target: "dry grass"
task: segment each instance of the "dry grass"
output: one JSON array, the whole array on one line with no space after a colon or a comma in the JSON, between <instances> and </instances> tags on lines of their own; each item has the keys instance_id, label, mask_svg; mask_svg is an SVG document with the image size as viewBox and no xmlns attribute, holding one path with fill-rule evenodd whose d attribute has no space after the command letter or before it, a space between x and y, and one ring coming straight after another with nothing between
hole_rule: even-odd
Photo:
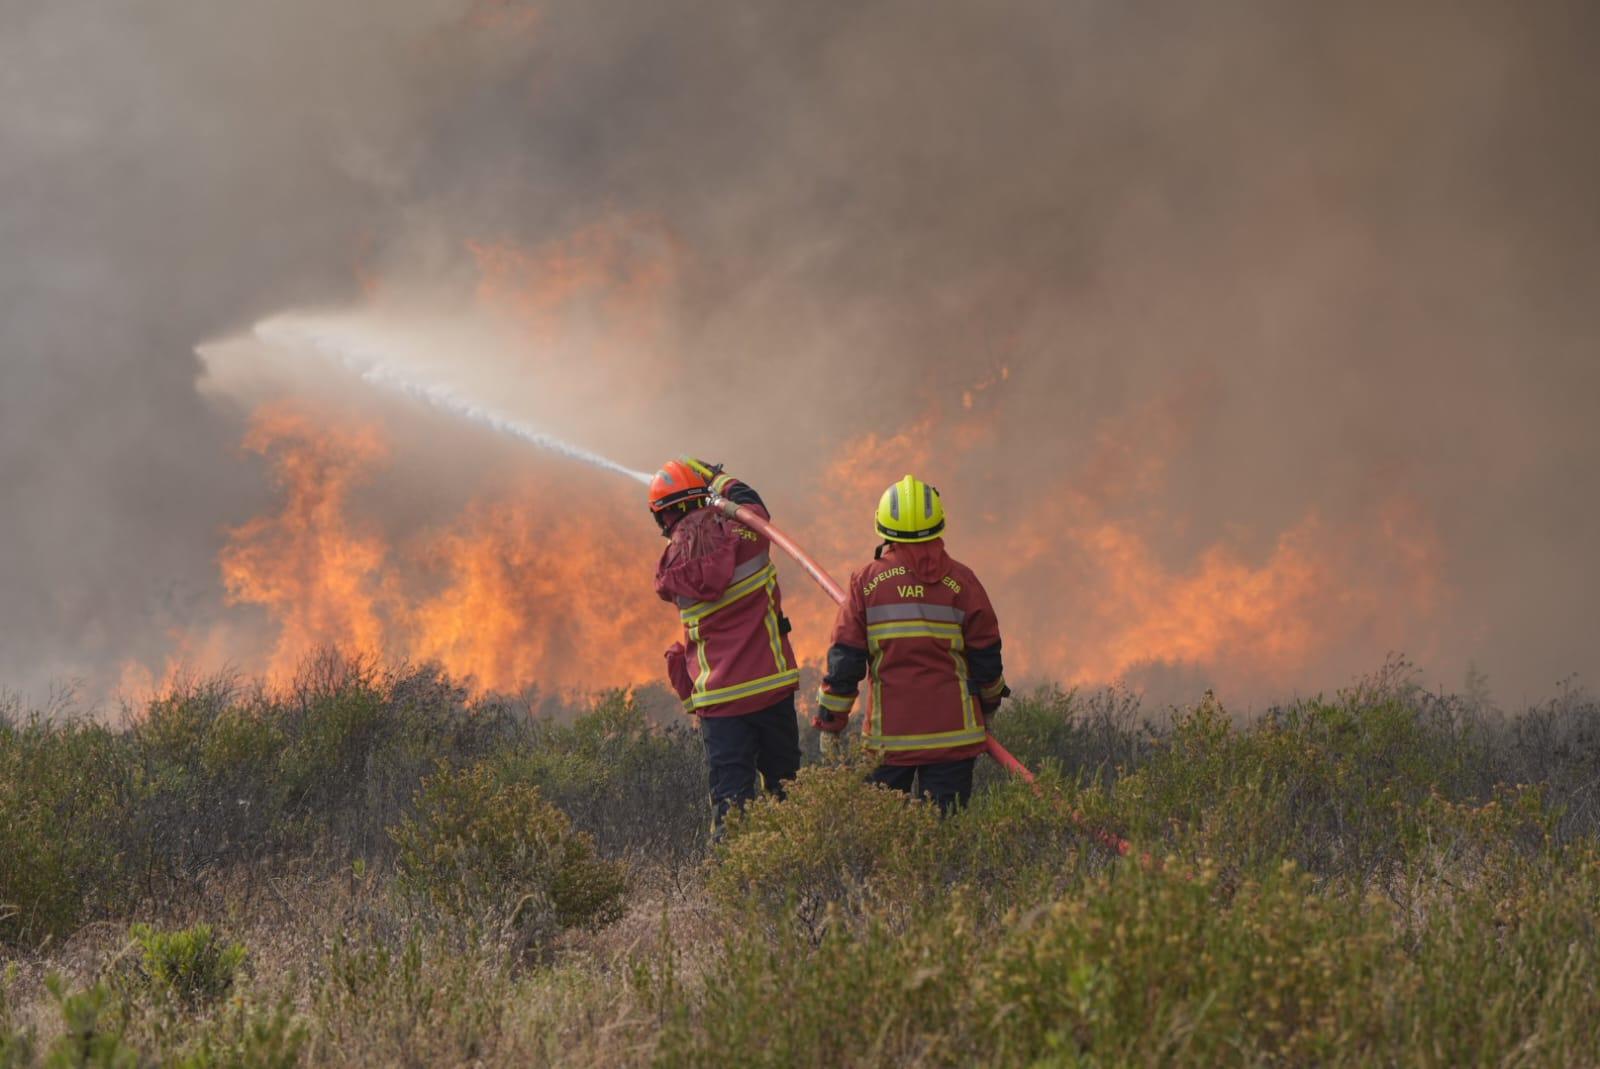
<instances>
[{"instance_id":1,"label":"dry grass","mask_svg":"<svg viewBox=\"0 0 1600 1069\"><path fill-rule=\"evenodd\" d=\"M24 754L28 791L0 793L8 835L35 828L94 846L53 855L50 837L28 845L64 873L52 918L78 917L65 931L1 929L0 1069L53 1064L195 1066L507 1066L1005 1064L1300 1064L1600 1064L1600 943L1591 907L1600 890L1592 798L1600 708L1578 694L1505 721L1396 685L1283 710L1245 728L1208 701L1167 727L1146 724L1124 695L1084 702L1055 691L1021 702L1000 729L1066 804L991 781L969 813L945 822L862 784L859 770L809 770L784 804L758 803L708 859L695 739L651 727L618 695L570 725L538 729L466 704L444 680L366 676L296 693L280 725L260 692L199 692L166 707L156 729L96 735L0 727L0 762ZM515 798L549 798L630 878L625 910L598 931L576 924L533 949L508 921L520 885L487 883L481 908L442 910L399 878L391 829L419 811L415 787L439 765L490 770ZM141 978L130 925L174 932L205 923L249 950L227 996L182 1006ZM1064 816L1077 808L1165 858L1159 874L1110 860ZM82 759L116 779L116 791L78 793ZM104 1040L100 1054L50 1062L57 1045ZM219 826L201 800L251 797ZM0 857L0 900L18 874ZM79 1037L66 1036L62 1000L79 1019ZM1498 786L1531 772L1535 790Z\"/></svg>"}]
</instances>

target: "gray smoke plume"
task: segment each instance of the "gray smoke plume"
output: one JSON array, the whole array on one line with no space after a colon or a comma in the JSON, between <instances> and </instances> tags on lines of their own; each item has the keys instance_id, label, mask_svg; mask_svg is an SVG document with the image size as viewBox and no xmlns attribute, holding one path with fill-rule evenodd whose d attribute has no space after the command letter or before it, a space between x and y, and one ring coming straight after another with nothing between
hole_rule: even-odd
<instances>
[{"instance_id":1,"label":"gray smoke plume","mask_svg":"<svg viewBox=\"0 0 1600 1069\"><path fill-rule=\"evenodd\" d=\"M1511 699L1596 668L1600 358L1600 94L1591 54L1600 12L1592 3L1413 3L827 2L620 3L451 0L276 4L3 0L0 35L0 684L32 692L67 677L104 680L128 657L158 662L180 632L228 615L215 563L229 527L270 506L257 459L239 452L245 409L202 393L196 347L294 307L359 307L371 276L389 293L457 307L470 301L484 243L535 250L612 220L629 257L667 266L653 329L634 351L601 359L577 346L495 364L531 407L546 392L551 430L640 468L687 447L731 461L791 515L839 512L871 550L866 501L816 480L820 459L867 431L890 436L981 385L982 448L934 452L953 512L951 546L983 575L1046 523L1010 525L1068 487L1081 516L1137 520L1159 565L1181 575L1213 543L1258 563L1311 512L1326 526L1376 527L1402 501L1438 581L1426 612L1359 598L1338 610L1356 621L1279 686L1324 687L1402 647L1449 685L1473 662ZM1043 637L1106 592L1075 584L1070 545L1048 560L1050 585L1015 574L1001 616ZM394 525L424 523L460 496L424 466L386 511ZM425 422L465 471L529 462ZM961 545L962 522L991 536Z\"/></svg>"}]
</instances>

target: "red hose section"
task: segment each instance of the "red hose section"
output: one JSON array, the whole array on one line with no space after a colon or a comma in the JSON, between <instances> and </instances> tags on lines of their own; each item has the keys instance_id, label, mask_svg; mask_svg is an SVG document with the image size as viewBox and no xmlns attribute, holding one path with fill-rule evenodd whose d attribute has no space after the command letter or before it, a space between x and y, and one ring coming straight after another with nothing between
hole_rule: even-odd
<instances>
[{"instance_id":1,"label":"red hose section","mask_svg":"<svg viewBox=\"0 0 1600 1069\"><path fill-rule=\"evenodd\" d=\"M735 504L724 498L713 497L713 504L726 513L730 511L733 518L764 535L795 559L837 604L842 605L848 600L844 591L819 564L791 539L769 521L745 506ZM1043 792L1032 773L1019 761L991 734L986 734L985 751L1009 773L1029 784L1043 798ZM1078 812L1067 814L1079 829L1116 854L1125 856L1131 852L1131 843L1110 832L1087 825Z\"/></svg>"},{"instance_id":2,"label":"red hose section","mask_svg":"<svg viewBox=\"0 0 1600 1069\"><path fill-rule=\"evenodd\" d=\"M746 506L736 506L732 516L747 526L760 532L794 558L836 603L842 605L848 600L842 588L797 544L768 521ZM715 499L723 502L728 499Z\"/></svg>"}]
</instances>

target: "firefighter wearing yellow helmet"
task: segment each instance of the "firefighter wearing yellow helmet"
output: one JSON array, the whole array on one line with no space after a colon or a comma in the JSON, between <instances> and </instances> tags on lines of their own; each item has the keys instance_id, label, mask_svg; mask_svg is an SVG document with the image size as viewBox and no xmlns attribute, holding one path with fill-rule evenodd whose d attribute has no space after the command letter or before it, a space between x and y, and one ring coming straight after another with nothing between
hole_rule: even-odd
<instances>
[{"instance_id":1,"label":"firefighter wearing yellow helmet","mask_svg":"<svg viewBox=\"0 0 1600 1069\"><path fill-rule=\"evenodd\" d=\"M908 474L882 492L875 516L875 529L882 541L870 562L852 573L846 602L837 613L814 727L835 737L846 728L864 679L870 688L861 732L863 744L881 758L871 781L933 799L945 811L965 805L970 796L975 759L984 749L987 722L1009 692L1003 677L1000 630L991 601L972 569L951 557L944 547L945 511L938 489Z\"/></svg>"},{"instance_id":2,"label":"firefighter wearing yellow helmet","mask_svg":"<svg viewBox=\"0 0 1600 1069\"><path fill-rule=\"evenodd\" d=\"M882 492L876 512L876 528L879 535L889 542L906 544L927 542L941 537L945 524L945 514L942 499L937 489L909 474Z\"/></svg>"}]
</instances>

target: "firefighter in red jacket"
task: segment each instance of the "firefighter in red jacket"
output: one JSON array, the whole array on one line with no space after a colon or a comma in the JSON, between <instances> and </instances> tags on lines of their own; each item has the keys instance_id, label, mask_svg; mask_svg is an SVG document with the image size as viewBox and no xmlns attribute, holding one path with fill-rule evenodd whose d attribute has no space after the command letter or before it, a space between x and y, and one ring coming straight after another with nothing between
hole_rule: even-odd
<instances>
[{"instance_id":1,"label":"firefighter in red jacket","mask_svg":"<svg viewBox=\"0 0 1600 1069\"><path fill-rule=\"evenodd\" d=\"M758 775L767 790L782 796L781 783L794 777L801 763L795 697L798 675L768 538L707 506L714 495L748 506L766 518L767 510L754 489L702 461L686 457L667 462L650 482L649 507L668 543L654 576L657 595L678 606L685 637L666 651L668 675L687 712L697 715L707 755L710 791L719 829L727 808L756 797Z\"/></svg>"},{"instance_id":2,"label":"firefighter in red jacket","mask_svg":"<svg viewBox=\"0 0 1600 1069\"><path fill-rule=\"evenodd\" d=\"M984 750L986 723L1009 692L1003 679L1000 630L990 600L973 571L947 554L942 537L946 517L939 492L909 474L883 492L877 511L876 530L883 540L871 563L851 573L847 601L837 612L814 728L836 734L844 731L864 677L871 681L861 738L865 747L880 754L880 763L871 781L933 799L946 813L970 799L975 758Z\"/></svg>"}]
</instances>

